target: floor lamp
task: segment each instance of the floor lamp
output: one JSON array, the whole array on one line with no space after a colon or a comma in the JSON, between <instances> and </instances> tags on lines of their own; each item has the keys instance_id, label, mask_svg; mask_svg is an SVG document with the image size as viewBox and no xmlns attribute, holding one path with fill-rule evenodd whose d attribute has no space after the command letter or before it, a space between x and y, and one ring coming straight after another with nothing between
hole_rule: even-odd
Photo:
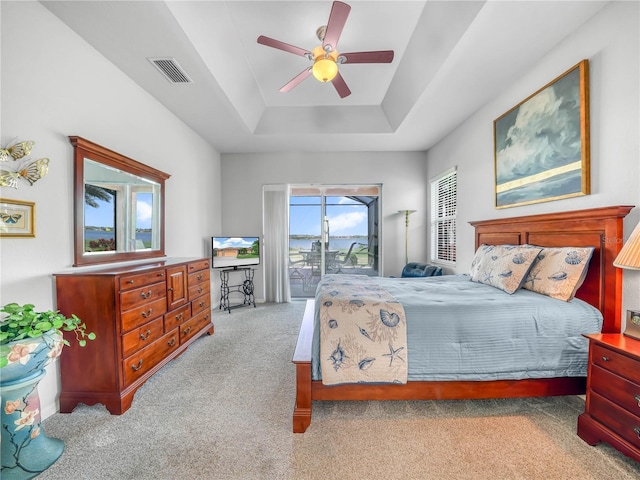
<instances>
[{"instance_id":1,"label":"floor lamp","mask_svg":"<svg viewBox=\"0 0 640 480\"><path fill-rule=\"evenodd\" d=\"M399 210L398 213L405 214L405 265L408 264L408 237L409 219L409 215L417 211L415 210Z\"/></svg>"}]
</instances>

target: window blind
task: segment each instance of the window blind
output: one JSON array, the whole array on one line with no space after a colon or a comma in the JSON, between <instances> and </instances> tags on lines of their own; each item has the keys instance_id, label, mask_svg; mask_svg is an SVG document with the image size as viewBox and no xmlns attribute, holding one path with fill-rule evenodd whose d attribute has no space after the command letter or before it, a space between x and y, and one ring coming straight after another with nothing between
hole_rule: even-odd
<instances>
[{"instance_id":1,"label":"window blind","mask_svg":"<svg viewBox=\"0 0 640 480\"><path fill-rule=\"evenodd\" d=\"M431 181L431 260L450 264L454 264L456 260L456 225L457 203L457 169L454 168L442 174Z\"/></svg>"}]
</instances>

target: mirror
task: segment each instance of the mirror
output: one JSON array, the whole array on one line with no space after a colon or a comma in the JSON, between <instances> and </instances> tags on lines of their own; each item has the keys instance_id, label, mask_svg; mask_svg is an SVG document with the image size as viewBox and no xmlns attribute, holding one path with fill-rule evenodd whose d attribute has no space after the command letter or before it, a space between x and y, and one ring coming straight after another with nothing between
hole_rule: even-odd
<instances>
[{"instance_id":1,"label":"mirror","mask_svg":"<svg viewBox=\"0 0 640 480\"><path fill-rule=\"evenodd\" d=\"M74 147L74 192L75 266L152 258L164 256L164 184L169 175L77 136L71 136L70 141Z\"/></svg>"}]
</instances>

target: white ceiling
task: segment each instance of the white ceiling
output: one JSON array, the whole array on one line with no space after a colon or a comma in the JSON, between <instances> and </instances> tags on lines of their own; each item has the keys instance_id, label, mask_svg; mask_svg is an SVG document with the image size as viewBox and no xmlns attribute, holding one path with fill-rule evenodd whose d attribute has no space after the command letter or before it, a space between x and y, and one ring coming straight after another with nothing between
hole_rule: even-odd
<instances>
[{"instance_id":1,"label":"white ceiling","mask_svg":"<svg viewBox=\"0 0 640 480\"><path fill-rule=\"evenodd\" d=\"M277 90L311 64L305 58L256 43L261 34L309 50L318 44L316 29L327 22L333 2L325 1L46 1L42 4L222 153L241 152L331 151L424 151L528 71L541 57L609 2L593 1L370 1L346 0L352 8L338 44L339 52L395 50L392 64L342 64L339 70L353 94L341 100L333 87L309 77L288 94ZM149 57L173 57L194 82L187 84L172 84L148 61Z\"/></svg>"}]
</instances>

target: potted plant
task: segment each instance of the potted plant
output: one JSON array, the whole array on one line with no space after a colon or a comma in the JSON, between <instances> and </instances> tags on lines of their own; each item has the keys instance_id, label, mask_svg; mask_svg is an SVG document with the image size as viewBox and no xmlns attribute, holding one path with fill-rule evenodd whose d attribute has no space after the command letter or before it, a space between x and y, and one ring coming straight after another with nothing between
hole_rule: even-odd
<instances>
[{"instance_id":1,"label":"potted plant","mask_svg":"<svg viewBox=\"0 0 640 480\"><path fill-rule=\"evenodd\" d=\"M74 332L78 345L84 347L87 341L95 339L95 333L86 333L86 325L74 314L70 317L66 317L59 312L50 310L42 312L36 312L32 304L20 305L16 303L10 303L1 307L0 312L7 314L0 322L0 369L16 363L24 365L30 360L38 355L28 349L16 348L16 345L21 345L42 342L54 352L48 356L49 362L60 355L63 345L70 345L68 341L64 339L62 331ZM2 370L3 382L8 380L6 371Z\"/></svg>"},{"instance_id":2,"label":"potted plant","mask_svg":"<svg viewBox=\"0 0 640 480\"><path fill-rule=\"evenodd\" d=\"M42 432L40 421L40 402L36 386L45 374L44 368L62 353L63 346L71 344L63 337L63 332L72 332L79 346L84 347L88 340L95 340L95 334L86 330L86 325L75 315L67 317L59 312L50 310L37 312L32 304L9 303L3 306L0 310L4 315L0 320L0 396L2 400L1 411L2 420L1 443L2 462L1 475L3 479L25 479L34 477L45 470L57 460L62 453L64 445L61 440L48 437Z\"/></svg>"}]
</instances>

